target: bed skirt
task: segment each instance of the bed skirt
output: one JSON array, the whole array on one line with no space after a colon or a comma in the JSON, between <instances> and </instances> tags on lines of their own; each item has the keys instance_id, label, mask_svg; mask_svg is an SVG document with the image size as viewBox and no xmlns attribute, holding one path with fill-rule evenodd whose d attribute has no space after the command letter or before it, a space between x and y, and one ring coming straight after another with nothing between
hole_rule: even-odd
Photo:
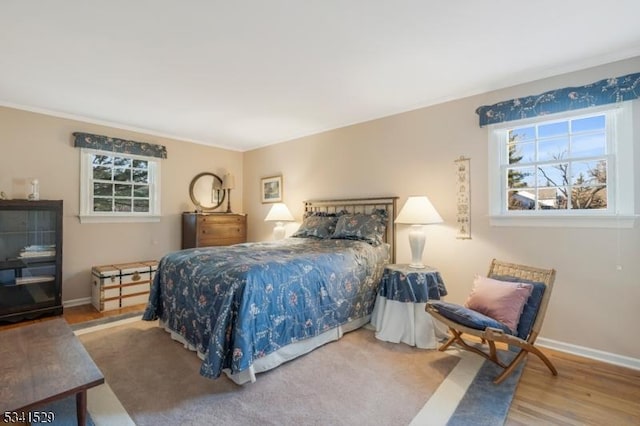
<instances>
[{"instance_id":1,"label":"bed skirt","mask_svg":"<svg viewBox=\"0 0 640 426\"><path fill-rule=\"evenodd\" d=\"M256 359L249 368L233 375L229 369L224 369L223 371L227 377L237 384L242 385L250 382L252 383L256 381L256 374L264 372L273 369L286 362L308 353L317 348L327 343L338 340L346 333L357 329L369 323L372 316L368 316L357 319L327 331L317 336L298 342L287 345L263 357ZM169 328L159 319L159 324L166 332L170 333L172 339L182 343L184 347L192 351L196 352L199 358L204 360L205 355L190 344L180 335Z\"/></svg>"}]
</instances>

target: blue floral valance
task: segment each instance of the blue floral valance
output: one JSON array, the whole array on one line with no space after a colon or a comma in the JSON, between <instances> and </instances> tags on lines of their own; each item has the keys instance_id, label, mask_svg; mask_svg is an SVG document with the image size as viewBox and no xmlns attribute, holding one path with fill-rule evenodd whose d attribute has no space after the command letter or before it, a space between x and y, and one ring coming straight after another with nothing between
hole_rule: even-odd
<instances>
[{"instance_id":1,"label":"blue floral valance","mask_svg":"<svg viewBox=\"0 0 640 426\"><path fill-rule=\"evenodd\" d=\"M588 85L577 87L569 87L550 91L537 95L523 97L497 103L493 105L478 107L475 112L479 115L479 122L481 127L487 125L573 110L636 99L640 96L640 72L619 77L604 79Z\"/></svg>"},{"instance_id":2,"label":"blue floral valance","mask_svg":"<svg viewBox=\"0 0 640 426\"><path fill-rule=\"evenodd\" d=\"M75 139L74 146L81 148L89 148L99 150L151 157L163 158L167 158L167 151L165 146L141 142L126 140L99 135L78 132L74 132L73 135Z\"/></svg>"}]
</instances>

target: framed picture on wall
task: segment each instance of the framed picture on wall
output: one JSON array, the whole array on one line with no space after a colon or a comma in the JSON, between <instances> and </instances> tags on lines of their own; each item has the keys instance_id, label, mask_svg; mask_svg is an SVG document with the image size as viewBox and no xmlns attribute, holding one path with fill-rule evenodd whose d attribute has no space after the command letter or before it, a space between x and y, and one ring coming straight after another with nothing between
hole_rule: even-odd
<instances>
[{"instance_id":1,"label":"framed picture on wall","mask_svg":"<svg viewBox=\"0 0 640 426\"><path fill-rule=\"evenodd\" d=\"M281 175L277 176L267 177L261 179L261 198L262 203L271 203L282 202L283 196L283 179Z\"/></svg>"}]
</instances>

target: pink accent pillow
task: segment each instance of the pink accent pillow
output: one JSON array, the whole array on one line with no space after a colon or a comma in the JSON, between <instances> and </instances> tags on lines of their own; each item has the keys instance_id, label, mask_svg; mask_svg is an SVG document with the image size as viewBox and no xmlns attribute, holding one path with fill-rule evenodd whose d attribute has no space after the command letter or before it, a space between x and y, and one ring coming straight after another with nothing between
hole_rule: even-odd
<instances>
[{"instance_id":1,"label":"pink accent pillow","mask_svg":"<svg viewBox=\"0 0 640 426\"><path fill-rule=\"evenodd\" d=\"M474 280L474 286L470 295L465 303L465 307L481 313L503 323L515 333L524 307L532 291L533 286L527 283L511 282L501 281L477 275Z\"/></svg>"}]
</instances>

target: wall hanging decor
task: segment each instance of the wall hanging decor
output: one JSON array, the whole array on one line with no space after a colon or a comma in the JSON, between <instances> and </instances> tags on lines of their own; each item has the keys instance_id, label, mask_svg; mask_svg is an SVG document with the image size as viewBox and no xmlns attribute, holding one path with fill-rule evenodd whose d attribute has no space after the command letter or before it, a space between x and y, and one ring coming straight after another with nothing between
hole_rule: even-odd
<instances>
[{"instance_id":1,"label":"wall hanging decor","mask_svg":"<svg viewBox=\"0 0 640 426\"><path fill-rule=\"evenodd\" d=\"M470 213L471 209L470 202L470 159L462 156L454 162L456 173L457 203L457 214L456 212L457 231L456 238L461 239L471 239L471 226Z\"/></svg>"},{"instance_id":2,"label":"wall hanging decor","mask_svg":"<svg viewBox=\"0 0 640 426\"><path fill-rule=\"evenodd\" d=\"M283 179L281 175L277 176L267 177L261 179L261 199L262 203L271 203L282 202L283 196Z\"/></svg>"}]
</instances>

